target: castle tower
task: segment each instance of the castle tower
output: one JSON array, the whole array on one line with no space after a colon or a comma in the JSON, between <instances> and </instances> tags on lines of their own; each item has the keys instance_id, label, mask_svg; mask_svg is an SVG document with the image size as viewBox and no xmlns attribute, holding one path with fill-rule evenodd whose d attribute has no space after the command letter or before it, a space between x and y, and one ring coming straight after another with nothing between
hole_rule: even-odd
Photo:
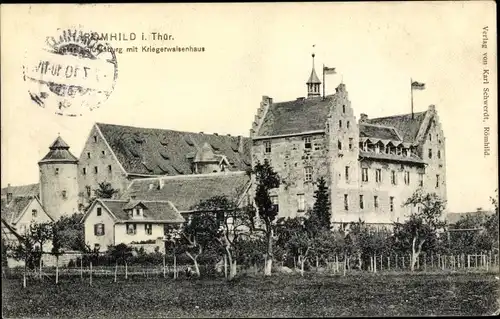
<instances>
[{"instance_id":1,"label":"castle tower","mask_svg":"<svg viewBox=\"0 0 500 319\"><path fill-rule=\"evenodd\" d=\"M60 136L49 147L50 150L44 158L38 162L40 175L40 200L47 213L56 220L63 215L69 216L78 211L78 189L77 174L78 170L77 166L78 160L74 155L69 152L69 147Z\"/></svg>"},{"instance_id":2,"label":"castle tower","mask_svg":"<svg viewBox=\"0 0 500 319\"><path fill-rule=\"evenodd\" d=\"M308 94L307 97L310 98L320 97L321 93L320 92L320 88L321 82L318 77L315 71L314 60L315 55L313 52L312 57L312 69L311 74L307 82L306 82Z\"/></svg>"}]
</instances>

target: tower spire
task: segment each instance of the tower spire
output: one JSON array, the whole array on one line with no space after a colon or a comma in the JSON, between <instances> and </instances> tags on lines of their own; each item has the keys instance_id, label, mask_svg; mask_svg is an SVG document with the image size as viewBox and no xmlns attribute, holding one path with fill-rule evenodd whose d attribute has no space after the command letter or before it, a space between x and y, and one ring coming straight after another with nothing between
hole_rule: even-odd
<instances>
[{"instance_id":1,"label":"tower spire","mask_svg":"<svg viewBox=\"0 0 500 319\"><path fill-rule=\"evenodd\" d=\"M312 56L312 69L311 74L307 82L306 81L308 96L307 94L308 98L319 97L320 95L320 88L321 82L318 77L315 70L315 65L314 61L315 57L315 53L313 51Z\"/></svg>"}]
</instances>

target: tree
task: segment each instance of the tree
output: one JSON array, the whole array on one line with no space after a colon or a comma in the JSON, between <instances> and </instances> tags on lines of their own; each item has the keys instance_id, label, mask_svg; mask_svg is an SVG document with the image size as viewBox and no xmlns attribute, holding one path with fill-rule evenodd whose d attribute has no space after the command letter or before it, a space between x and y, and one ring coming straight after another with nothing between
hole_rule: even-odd
<instances>
[{"instance_id":1,"label":"tree","mask_svg":"<svg viewBox=\"0 0 500 319\"><path fill-rule=\"evenodd\" d=\"M315 235L323 230L331 230L331 215L328 188L325 180L322 176L317 182L317 189L314 193L315 202L312 210L308 212L307 228Z\"/></svg>"},{"instance_id":2,"label":"tree","mask_svg":"<svg viewBox=\"0 0 500 319\"><path fill-rule=\"evenodd\" d=\"M302 277L304 273L304 266L306 262L313 245L313 236L306 228L305 218L301 217L294 218L279 218L276 224L277 244L282 247L295 258L297 258L301 271Z\"/></svg>"},{"instance_id":3,"label":"tree","mask_svg":"<svg viewBox=\"0 0 500 319\"><path fill-rule=\"evenodd\" d=\"M34 244L35 251L35 255L39 261L39 269L40 273L39 274L41 279L42 273L42 259L44 252L44 245L51 241L53 236L53 222L46 222L44 223L34 223L30 224L29 231L26 236L31 238Z\"/></svg>"},{"instance_id":4,"label":"tree","mask_svg":"<svg viewBox=\"0 0 500 319\"><path fill-rule=\"evenodd\" d=\"M75 213L70 216L62 216L56 221L54 226L58 229L58 235L64 247L73 250L82 251L86 250L85 246L84 231L84 225L81 221L83 214L79 213Z\"/></svg>"},{"instance_id":5,"label":"tree","mask_svg":"<svg viewBox=\"0 0 500 319\"><path fill-rule=\"evenodd\" d=\"M394 223L394 234L395 244L402 250L411 253L411 271L414 271L416 262L419 256L423 251L431 249L435 246L438 240L438 232L445 229L446 223L440 219L445 208L445 201L441 199L436 193L424 194L421 190L417 190L402 206L406 206L421 207L419 211L411 213L408 218L404 223Z\"/></svg>"},{"instance_id":6,"label":"tree","mask_svg":"<svg viewBox=\"0 0 500 319\"><path fill-rule=\"evenodd\" d=\"M257 207L259 217L265 228L260 228L255 230L261 230L265 235L267 246L265 272L264 270L265 276L270 276L272 267L273 255L273 240L274 222L278 214L278 212L272 202L270 196L270 190L273 189L278 188L280 184L280 179L278 174L277 174L266 160L262 165L259 161L255 166L253 171L256 181L255 203Z\"/></svg>"},{"instance_id":7,"label":"tree","mask_svg":"<svg viewBox=\"0 0 500 319\"><path fill-rule=\"evenodd\" d=\"M248 239L253 238L251 230L253 224L252 219L255 213L251 207L238 207L236 203L225 196L215 196L206 200L200 202L196 207L195 211L207 213L212 215L205 226L205 230L222 251L227 258L230 266L228 279L231 280L236 276L237 270L237 263L244 239Z\"/></svg>"},{"instance_id":8,"label":"tree","mask_svg":"<svg viewBox=\"0 0 500 319\"><path fill-rule=\"evenodd\" d=\"M34 269L37 263L36 258L37 257L34 252L34 242L30 236L25 235L17 238L18 240L17 244L13 244L7 245L6 252L7 250L7 257L10 257L18 261L24 261L23 284L23 288L26 288L26 273L27 269Z\"/></svg>"},{"instance_id":9,"label":"tree","mask_svg":"<svg viewBox=\"0 0 500 319\"><path fill-rule=\"evenodd\" d=\"M111 184L111 183L103 181L103 182L98 183L98 188L94 190L94 197L90 198L88 204L85 208L85 211L88 210L95 200L99 198L106 198L108 199L113 198L114 195L118 193L118 190L114 189Z\"/></svg>"},{"instance_id":10,"label":"tree","mask_svg":"<svg viewBox=\"0 0 500 319\"><path fill-rule=\"evenodd\" d=\"M181 249L193 262L196 275L200 278L200 271L197 259L213 242L217 235L219 228L216 218L213 213L205 212L196 213L190 217L188 221L184 226L180 234L181 234L180 243Z\"/></svg>"}]
</instances>

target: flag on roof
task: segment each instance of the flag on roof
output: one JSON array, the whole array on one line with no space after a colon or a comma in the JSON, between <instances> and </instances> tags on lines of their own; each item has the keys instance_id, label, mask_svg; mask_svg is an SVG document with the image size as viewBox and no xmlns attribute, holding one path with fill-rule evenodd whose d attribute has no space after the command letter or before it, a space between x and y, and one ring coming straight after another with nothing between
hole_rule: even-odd
<instances>
[{"instance_id":1,"label":"flag on roof","mask_svg":"<svg viewBox=\"0 0 500 319\"><path fill-rule=\"evenodd\" d=\"M324 74L336 74L336 72L335 68L331 68L324 66L323 70Z\"/></svg>"},{"instance_id":2,"label":"flag on roof","mask_svg":"<svg viewBox=\"0 0 500 319\"><path fill-rule=\"evenodd\" d=\"M425 83L422 83L415 81L411 83L411 88L415 90L424 90L425 88Z\"/></svg>"}]
</instances>

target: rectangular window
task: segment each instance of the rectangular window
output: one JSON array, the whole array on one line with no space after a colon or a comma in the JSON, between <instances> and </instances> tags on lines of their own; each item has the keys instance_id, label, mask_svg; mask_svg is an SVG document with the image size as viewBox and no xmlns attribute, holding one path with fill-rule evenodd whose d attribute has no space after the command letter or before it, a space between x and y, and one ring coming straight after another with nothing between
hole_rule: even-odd
<instances>
[{"instance_id":1,"label":"rectangular window","mask_svg":"<svg viewBox=\"0 0 500 319\"><path fill-rule=\"evenodd\" d=\"M32 209L32 217L35 218L37 217L37 210L36 209Z\"/></svg>"},{"instance_id":2,"label":"rectangular window","mask_svg":"<svg viewBox=\"0 0 500 319\"><path fill-rule=\"evenodd\" d=\"M349 150L352 150L353 148L353 138L349 138Z\"/></svg>"},{"instance_id":3,"label":"rectangular window","mask_svg":"<svg viewBox=\"0 0 500 319\"><path fill-rule=\"evenodd\" d=\"M86 168L82 168L82 171L83 175L86 175Z\"/></svg>"},{"instance_id":4,"label":"rectangular window","mask_svg":"<svg viewBox=\"0 0 500 319\"><path fill-rule=\"evenodd\" d=\"M441 157L441 153L439 149L437 152L437 156L439 160Z\"/></svg>"},{"instance_id":5,"label":"rectangular window","mask_svg":"<svg viewBox=\"0 0 500 319\"><path fill-rule=\"evenodd\" d=\"M429 141L432 141L432 136L433 135L429 134Z\"/></svg>"},{"instance_id":6,"label":"rectangular window","mask_svg":"<svg viewBox=\"0 0 500 319\"><path fill-rule=\"evenodd\" d=\"M368 182L368 168L362 168L362 181L364 182Z\"/></svg>"},{"instance_id":7,"label":"rectangular window","mask_svg":"<svg viewBox=\"0 0 500 319\"><path fill-rule=\"evenodd\" d=\"M105 151L104 150L101 152L102 156L105 156Z\"/></svg>"},{"instance_id":8,"label":"rectangular window","mask_svg":"<svg viewBox=\"0 0 500 319\"><path fill-rule=\"evenodd\" d=\"M364 209L364 206L363 195L359 195L359 199L360 209Z\"/></svg>"},{"instance_id":9,"label":"rectangular window","mask_svg":"<svg viewBox=\"0 0 500 319\"><path fill-rule=\"evenodd\" d=\"M345 180L348 181L349 181L349 166L346 166L345 169Z\"/></svg>"},{"instance_id":10,"label":"rectangular window","mask_svg":"<svg viewBox=\"0 0 500 319\"><path fill-rule=\"evenodd\" d=\"M63 190L62 193L62 198L65 199L67 198L67 194L66 190Z\"/></svg>"},{"instance_id":11,"label":"rectangular window","mask_svg":"<svg viewBox=\"0 0 500 319\"><path fill-rule=\"evenodd\" d=\"M278 196L270 196L271 201L273 206L273 208L275 212L279 212L279 201Z\"/></svg>"},{"instance_id":12,"label":"rectangular window","mask_svg":"<svg viewBox=\"0 0 500 319\"><path fill-rule=\"evenodd\" d=\"M349 130L350 127L350 121L347 121L346 126Z\"/></svg>"},{"instance_id":13,"label":"rectangular window","mask_svg":"<svg viewBox=\"0 0 500 319\"><path fill-rule=\"evenodd\" d=\"M91 153L89 151L87 154L88 159L92 158L91 157Z\"/></svg>"},{"instance_id":14,"label":"rectangular window","mask_svg":"<svg viewBox=\"0 0 500 319\"><path fill-rule=\"evenodd\" d=\"M269 141L265 141L264 143L265 149L265 153L271 153L271 142Z\"/></svg>"},{"instance_id":15,"label":"rectangular window","mask_svg":"<svg viewBox=\"0 0 500 319\"><path fill-rule=\"evenodd\" d=\"M59 173L59 168L55 168L55 175L58 175Z\"/></svg>"},{"instance_id":16,"label":"rectangular window","mask_svg":"<svg viewBox=\"0 0 500 319\"><path fill-rule=\"evenodd\" d=\"M101 224L95 224L94 227L94 235L97 236L103 236L105 233L105 229L104 224L100 223Z\"/></svg>"},{"instance_id":17,"label":"rectangular window","mask_svg":"<svg viewBox=\"0 0 500 319\"><path fill-rule=\"evenodd\" d=\"M298 211L301 212L305 211L305 199L304 194L299 194L297 195L298 203Z\"/></svg>"},{"instance_id":18,"label":"rectangular window","mask_svg":"<svg viewBox=\"0 0 500 319\"><path fill-rule=\"evenodd\" d=\"M152 235L152 224L145 224L145 233L148 235Z\"/></svg>"},{"instance_id":19,"label":"rectangular window","mask_svg":"<svg viewBox=\"0 0 500 319\"><path fill-rule=\"evenodd\" d=\"M397 185L396 171L392 170L391 173L391 184L393 185Z\"/></svg>"},{"instance_id":20,"label":"rectangular window","mask_svg":"<svg viewBox=\"0 0 500 319\"><path fill-rule=\"evenodd\" d=\"M424 183L424 175L423 173L419 173L419 186L422 187L423 187Z\"/></svg>"},{"instance_id":21,"label":"rectangular window","mask_svg":"<svg viewBox=\"0 0 500 319\"><path fill-rule=\"evenodd\" d=\"M390 211L393 212L394 210L394 197L391 196L390 199Z\"/></svg>"},{"instance_id":22,"label":"rectangular window","mask_svg":"<svg viewBox=\"0 0 500 319\"><path fill-rule=\"evenodd\" d=\"M108 165L108 172L111 173L112 171L112 166L110 165Z\"/></svg>"},{"instance_id":23,"label":"rectangular window","mask_svg":"<svg viewBox=\"0 0 500 319\"><path fill-rule=\"evenodd\" d=\"M377 209L379 208L378 197L379 196L374 196L374 208Z\"/></svg>"},{"instance_id":24,"label":"rectangular window","mask_svg":"<svg viewBox=\"0 0 500 319\"><path fill-rule=\"evenodd\" d=\"M341 150L342 150L342 144L340 140L338 142L338 149Z\"/></svg>"},{"instance_id":25,"label":"rectangular window","mask_svg":"<svg viewBox=\"0 0 500 319\"><path fill-rule=\"evenodd\" d=\"M97 140L97 136L93 136L94 141L96 144Z\"/></svg>"},{"instance_id":26,"label":"rectangular window","mask_svg":"<svg viewBox=\"0 0 500 319\"><path fill-rule=\"evenodd\" d=\"M348 203L348 195L346 194L344 194L344 210L347 211L348 211L349 208Z\"/></svg>"},{"instance_id":27,"label":"rectangular window","mask_svg":"<svg viewBox=\"0 0 500 319\"><path fill-rule=\"evenodd\" d=\"M312 148L311 137L305 137L304 140L304 145L306 149L310 149Z\"/></svg>"},{"instance_id":28,"label":"rectangular window","mask_svg":"<svg viewBox=\"0 0 500 319\"><path fill-rule=\"evenodd\" d=\"M409 185L410 183L410 173L409 171L405 171L404 174L404 181L406 185Z\"/></svg>"},{"instance_id":29,"label":"rectangular window","mask_svg":"<svg viewBox=\"0 0 500 319\"><path fill-rule=\"evenodd\" d=\"M439 188L440 180L440 175L436 175L436 188Z\"/></svg>"},{"instance_id":30,"label":"rectangular window","mask_svg":"<svg viewBox=\"0 0 500 319\"><path fill-rule=\"evenodd\" d=\"M98 172L98 168L96 165L94 168L94 173L97 174Z\"/></svg>"},{"instance_id":31,"label":"rectangular window","mask_svg":"<svg viewBox=\"0 0 500 319\"><path fill-rule=\"evenodd\" d=\"M136 234L136 224L127 224L127 234L132 235Z\"/></svg>"},{"instance_id":32,"label":"rectangular window","mask_svg":"<svg viewBox=\"0 0 500 319\"><path fill-rule=\"evenodd\" d=\"M102 214L102 209L103 208L99 207L97 209L97 216L101 216Z\"/></svg>"},{"instance_id":33,"label":"rectangular window","mask_svg":"<svg viewBox=\"0 0 500 319\"><path fill-rule=\"evenodd\" d=\"M428 155L429 159L432 159L432 149L429 148L428 151Z\"/></svg>"},{"instance_id":34,"label":"rectangular window","mask_svg":"<svg viewBox=\"0 0 500 319\"><path fill-rule=\"evenodd\" d=\"M379 183L381 182L381 169L376 169L375 173L376 177L376 182Z\"/></svg>"},{"instance_id":35,"label":"rectangular window","mask_svg":"<svg viewBox=\"0 0 500 319\"><path fill-rule=\"evenodd\" d=\"M91 195L91 187L89 186L84 187L86 188L87 197L90 197Z\"/></svg>"},{"instance_id":36,"label":"rectangular window","mask_svg":"<svg viewBox=\"0 0 500 319\"><path fill-rule=\"evenodd\" d=\"M305 167L305 181L308 182L312 181L312 167Z\"/></svg>"},{"instance_id":37,"label":"rectangular window","mask_svg":"<svg viewBox=\"0 0 500 319\"><path fill-rule=\"evenodd\" d=\"M343 113L347 112L346 111L345 105L343 105Z\"/></svg>"},{"instance_id":38,"label":"rectangular window","mask_svg":"<svg viewBox=\"0 0 500 319\"><path fill-rule=\"evenodd\" d=\"M342 120L339 120L339 128L342 128Z\"/></svg>"}]
</instances>

